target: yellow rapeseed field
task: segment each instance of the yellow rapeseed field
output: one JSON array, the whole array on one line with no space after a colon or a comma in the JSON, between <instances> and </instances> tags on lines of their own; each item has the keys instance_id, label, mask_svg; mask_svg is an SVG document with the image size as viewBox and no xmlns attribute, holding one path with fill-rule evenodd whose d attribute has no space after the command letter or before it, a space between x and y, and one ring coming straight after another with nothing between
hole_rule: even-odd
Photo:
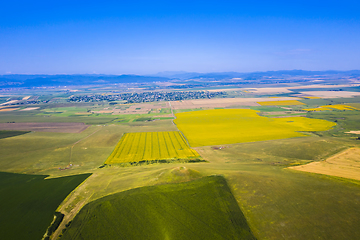
<instances>
[{"instance_id":1,"label":"yellow rapeseed field","mask_svg":"<svg viewBox=\"0 0 360 240\"><path fill-rule=\"evenodd\" d=\"M305 104L299 101L295 100L285 100L283 101L272 101L256 102L259 104L263 106L275 106L279 105L283 106L298 105L305 105Z\"/></svg>"},{"instance_id":2,"label":"yellow rapeseed field","mask_svg":"<svg viewBox=\"0 0 360 240\"><path fill-rule=\"evenodd\" d=\"M302 110L311 111L323 111L327 110L331 111L335 109L338 110L360 110L356 108L351 106L338 104L339 105L327 105L321 106L317 108L310 108L304 109Z\"/></svg>"},{"instance_id":3,"label":"yellow rapeseed field","mask_svg":"<svg viewBox=\"0 0 360 240\"><path fill-rule=\"evenodd\" d=\"M194 158L199 157L198 153L194 150L190 148L183 136L179 131L170 131L168 132L151 132L129 133L125 133L115 148L113 152L106 161L105 164L107 164L147 161L155 160L172 159L176 158L181 159Z\"/></svg>"},{"instance_id":4,"label":"yellow rapeseed field","mask_svg":"<svg viewBox=\"0 0 360 240\"><path fill-rule=\"evenodd\" d=\"M261 141L265 140L280 139L295 137L306 136L298 131L324 131L330 129L337 124L325 120L313 119L302 117L276 118L270 118L259 116L255 110L245 109L217 109L213 110L208 110L178 113L177 112L175 122L180 131L182 131L192 147L212 145L231 144L235 143Z\"/></svg>"}]
</instances>

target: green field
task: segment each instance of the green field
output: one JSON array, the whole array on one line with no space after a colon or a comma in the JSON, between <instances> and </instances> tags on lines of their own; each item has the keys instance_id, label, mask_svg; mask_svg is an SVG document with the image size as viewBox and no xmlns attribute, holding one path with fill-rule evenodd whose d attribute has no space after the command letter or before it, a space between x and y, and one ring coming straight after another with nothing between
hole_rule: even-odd
<instances>
[{"instance_id":1,"label":"green field","mask_svg":"<svg viewBox=\"0 0 360 240\"><path fill-rule=\"evenodd\" d=\"M105 164L148 161L172 159L185 159L198 158L200 157L196 152L189 147L186 141L181 133L177 131L172 131L170 132L153 132L131 133L124 134L112 153L106 161Z\"/></svg>"},{"instance_id":2,"label":"green field","mask_svg":"<svg viewBox=\"0 0 360 240\"><path fill-rule=\"evenodd\" d=\"M350 135L344 132L352 131L356 131L360 130L360 124L359 126L360 118L360 111L356 111L352 110L354 111L329 111L311 112L307 113L307 116L311 118L322 119L330 121L336 122L337 125L331 130L327 132L323 132L315 133L321 136L331 136L344 138L348 138L352 135Z\"/></svg>"},{"instance_id":3,"label":"green field","mask_svg":"<svg viewBox=\"0 0 360 240\"><path fill-rule=\"evenodd\" d=\"M85 174L45 180L43 179L48 176L38 175L28 175L0 172L0 230L2 239L32 239L37 240L42 238L53 219L54 214L56 209L69 193L91 175Z\"/></svg>"},{"instance_id":4,"label":"green field","mask_svg":"<svg viewBox=\"0 0 360 240\"><path fill-rule=\"evenodd\" d=\"M29 133L29 131L1 131L0 129L0 139L5 138L16 136L24 134Z\"/></svg>"},{"instance_id":5,"label":"green field","mask_svg":"<svg viewBox=\"0 0 360 240\"><path fill-rule=\"evenodd\" d=\"M146 114L125 114L113 115L110 113L97 113L96 111L104 110L105 108L110 110L114 107L104 103L100 104L88 103L69 104L64 103L60 104L46 104L36 105L39 109L28 111L22 111L0 112L0 123L13 122L81 122L92 125L118 123L126 123L144 119L172 119L165 115L170 113L169 109L162 108L159 112L155 112L150 111ZM129 105L120 106L122 108L126 109ZM34 107L30 105L27 107ZM163 115L166 117L161 117Z\"/></svg>"},{"instance_id":6,"label":"green field","mask_svg":"<svg viewBox=\"0 0 360 240\"><path fill-rule=\"evenodd\" d=\"M219 176L212 176L186 183L162 185L134 189L109 196L92 202L85 206L75 218L63 235L62 240L71 239L141 239L145 240L170 239L255 239L224 178Z\"/></svg>"},{"instance_id":7,"label":"green field","mask_svg":"<svg viewBox=\"0 0 360 240\"><path fill-rule=\"evenodd\" d=\"M298 137L307 136L304 134L298 132L300 131L325 131L330 129L337 124L332 122L321 120L301 117L281 118L269 118L259 116L255 110L245 109L218 109L214 110L208 110L191 112L177 113L174 122L181 132L182 131L192 147L212 145L230 144L244 142L249 142Z\"/></svg>"}]
</instances>

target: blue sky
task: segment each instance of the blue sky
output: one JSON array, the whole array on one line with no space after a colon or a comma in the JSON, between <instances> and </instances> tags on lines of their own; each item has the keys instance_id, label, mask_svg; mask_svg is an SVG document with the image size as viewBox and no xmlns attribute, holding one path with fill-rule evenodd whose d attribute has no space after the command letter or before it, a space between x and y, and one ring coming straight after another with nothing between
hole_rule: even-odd
<instances>
[{"instance_id":1,"label":"blue sky","mask_svg":"<svg viewBox=\"0 0 360 240\"><path fill-rule=\"evenodd\" d=\"M91 1L56 1L4 1L0 2L0 74L15 73L39 73L52 74L61 73L148 74L164 71L185 71L208 72L234 71L241 72L300 69L309 70L343 70L360 69L360 3L356 1L227 1Z\"/></svg>"}]
</instances>

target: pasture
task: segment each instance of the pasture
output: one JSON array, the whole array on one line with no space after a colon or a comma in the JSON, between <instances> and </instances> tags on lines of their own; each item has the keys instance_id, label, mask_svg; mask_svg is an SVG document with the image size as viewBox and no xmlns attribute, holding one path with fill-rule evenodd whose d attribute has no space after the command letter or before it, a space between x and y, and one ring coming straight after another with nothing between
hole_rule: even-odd
<instances>
[{"instance_id":1,"label":"pasture","mask_svg":"<svg viewBox=\"0 0 360 240\"><path fill-rule=\"evenodd\" d=\"M160 185L135 189L115 194L99 199L88 204L82 209L60 239L90 239L141 239L145 240L170 239L255 239L244 217L224 178L220 176L211 176L185 183Z\"/></svg>"},{"instance_id":2,"label":"pasture","mask_svg":"<svg viewBox=\"0 0 360 240\"><path fill-rule=\"evenodd\" d=\"M316 119L311 119L303 117L277 118L260 117L255 110L243 109L217 109L211 110L177 113L174 122L183 133L189 142L190 146L194 147L212 145L230 144L244 142L249 142L307 136L299 131L325 131L330 129L337 124L332 122Z\"/></svg>"},{"instance_id":3,"label":"pasture","mask_svg":"<svg viewBox=\"0 0 360 240\"><path fill-rule=\"evenodd\" d=\"M198 158L199 156L196 151L190 148L181 133L177 131L172 131L170 132L153 132L131 133L124 134L112 153L106 161L105 164L123 163L160 160L171 159L181 159Z\"/></svg>"}]
</instances>

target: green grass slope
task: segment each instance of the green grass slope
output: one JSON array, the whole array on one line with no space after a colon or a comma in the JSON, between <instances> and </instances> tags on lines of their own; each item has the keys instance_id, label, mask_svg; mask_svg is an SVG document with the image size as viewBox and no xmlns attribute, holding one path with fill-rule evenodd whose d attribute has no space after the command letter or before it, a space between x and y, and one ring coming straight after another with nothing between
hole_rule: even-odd
<instances>
[{"instance_id":1,"label":"green grass slope","mask_svg":"<svg viewBox=\"0 0 360 240\"><path fill-rule=\"evenodd\" d=\"M37 240L41 239L48 227L52 222L55 210L68 194L87 178L91 174L85 174L59 178L44 180L45 175L28 175L0 172L0 227L1 239L5 240L26 239L30 240L32 239Z\"/></svg>"},{"instance_id":2,"label":"green grass slope","mask_svg":"<svg viewBox=\"0 0 360 240\"><path fill-rule=\"evenodd\" d=\"M211 176L189 182L176 184L170 184L139 188L111 195L87 204L75 218L62 237L61 240L72 239L149 239L153 240L158 239L255 239L252 234L243 215L224 178L220 176Z\"/></svg>"}]
</instances>

